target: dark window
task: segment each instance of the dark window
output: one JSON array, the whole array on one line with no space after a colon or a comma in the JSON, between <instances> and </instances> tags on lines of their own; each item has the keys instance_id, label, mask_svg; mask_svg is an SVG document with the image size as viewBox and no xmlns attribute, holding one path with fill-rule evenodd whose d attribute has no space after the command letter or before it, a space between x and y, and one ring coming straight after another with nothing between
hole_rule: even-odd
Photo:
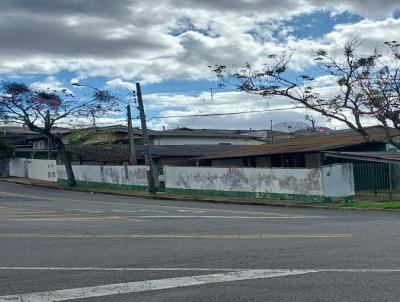
<instances>
[{"instance_id":1,"label":"dark window","mask_svg":"<svg viewBox=\"0 0 400 302\"><path fill-rule=\"evenodd\" d=\"M254 157L250 157L248 163L249 161L249 167L256 167L256 161Z\"/></svg>"},{"instance_id":2,"label":"dark window","mask_svg":"<svg viewBox=\"0 0 400 302\"><path fill-rule=\"evenodd\" d=\"M293 154L286 154L272 155L271 158L271 167L305 167L305 155L302 153L297 153Z\"/></svg>"},{"instance_id":3,"label":"dark window","mask_svg":"<svg viewBox=\"0 0 400 302\"><path fill-rule=\"evenodd\" d=\"M283 155L284 168L285 167L305 167L305 157L303 153L298 153L300 154L289 154Z\"/></svg>"},{"instance_id":4,"label":"dark window","mask_svg":"<svg viewBox=\"0 0 400 302\"><path fill-rule=\"evenodd\" d=\"M271 158L271 167L282 167L282 163L281 156L280 154L276 155L272 155Z\"/></svg>"}]
</instances>

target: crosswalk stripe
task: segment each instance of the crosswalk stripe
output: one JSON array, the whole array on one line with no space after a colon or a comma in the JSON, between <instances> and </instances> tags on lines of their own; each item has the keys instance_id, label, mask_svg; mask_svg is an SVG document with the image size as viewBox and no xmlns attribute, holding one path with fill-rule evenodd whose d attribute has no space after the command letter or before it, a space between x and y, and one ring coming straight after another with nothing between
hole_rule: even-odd
<instances>
[{"instance_id":1,"label":"crosswalk stripe","mask_svg":"<svg viewBox=\"0 0 400 302\"><path fill-rule=\"evenodd\" d=\"M269 278L293 275L298 275L316 272L311 270L298 270L294 271L282 270L244 270L241 271L185 277L151 280L112 284L89 287L76 288L16 295L0 296L0 302L27 302L62 301L106 296L118 294L124 294L142 292L191 286L214 283L229 282L265 278Z\"/></svg>"}]
</instances>

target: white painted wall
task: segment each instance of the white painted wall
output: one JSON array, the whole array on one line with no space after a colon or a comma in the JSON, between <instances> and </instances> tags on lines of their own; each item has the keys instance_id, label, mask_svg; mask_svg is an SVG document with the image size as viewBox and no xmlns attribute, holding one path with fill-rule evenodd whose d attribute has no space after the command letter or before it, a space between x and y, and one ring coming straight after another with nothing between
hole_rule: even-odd
<instances>
[{"instance_id":1,"label":"white painted wall","mask_svg":"<svg viewBox=\"0 0 400 302\"><path fill-rule=\"evenodd\" d=\"M146 166L105 166L83 165L73 165L73 169L75 177L77 181L92 182L104 183L122 185L128 185L147 186ZM58 178L63 180L67 179L65 168L63 165L58 165L57 168L58 174Z\"/></svg>"},{"instance_id":2,"label":"white painted wall","mask_svg":"<svg viewBox=\"0 0 400 302\"><path fill-rule=\"evenodd\" d=\"M329 197L339 197L355 196L354 174L353 170L353 166L350 162L345 164L338 164L327 166L321 168L322 172L324 196Z\"/></svg>"},{"instance_id":3,"label":"white painted wall","mask_svg":"<svg viewBox=\"0 0 400 302\"><path fill-rule=\"evenodd\" d=\"M57 182L58 178L57 177L57 167L56 160L45 160L31 159L27 159L27 162L28 178L43 180L54 182Z\"/></svg>"},{"instance_id":4,"label":"white painted wall","mask_svg":"<svg viewBox=\"0 0 400 302\"><path fill-rule=\"evenodd\" d=\"M264 142L255 139L250 137L236 138L230 138L208 137L161 137L157 138L154 138L154 144L157 145L210 145L227 144L229 143L233 145L254 145L263 144Z\"/></svg>"},{"instance_id":5,"label":"white painted wall","mask_svg":"<svg viewBox=\"0 0 400 302\"><path fill-rule=\"evenodd\" d=\"M248 192L290 194L313 195L337 198L349 197L355 196L353 166L350 162L346 164L339 164L323 167L319 169L297 169L275 168L226 168L204 167L181 167L165 166L164 169L166 188L179 189L210 190L225 191Z\"/></svg>"},{"instance_id":6,"label":"white painted wall","mask_svg":"<svg viewBox=\"0 0 400 302\"><path fill-rule=\"evenodd\" d=\"M210 191L214 190L221 191L290 194L313 195L329 197L346 197L355 195L353 165L349 163L326 166L319 169L258 168L240 168L186 167L164 166L164 175L166 188L203 190ZM74 165L73 168L76 180L80 181L127 185L147 186L146 166L110 166ZM15 158L10 161L10 176L25 177L55 182L59 179L66 180L66 174L64 165L56 165L56 160L43 160L19 158Z\"/></svg>"},{"instance_id":7,"label":"white painted wall","mask_svg":"<svg viewBox=\"0 0 400 302\"><path fill-rule=\"evenodd\" d=\"M248 192L291 194L314 195L323 196L323 191L321 169L296 169L274 168L224 168L202 167L182 167L164 166L165 182L166 188L185 189Z\"/></svg>"},{"instance_id":8,"label":"white painted wall","mask_svg":"<svg viewBox=\"0 0 400 302\"><path fill-rule=\"evenodd\" d=\"M14 158L10 160L9 165L10 176L17 177L28 177L27 159L25 158Z\"/></svg>"}]
</instances>

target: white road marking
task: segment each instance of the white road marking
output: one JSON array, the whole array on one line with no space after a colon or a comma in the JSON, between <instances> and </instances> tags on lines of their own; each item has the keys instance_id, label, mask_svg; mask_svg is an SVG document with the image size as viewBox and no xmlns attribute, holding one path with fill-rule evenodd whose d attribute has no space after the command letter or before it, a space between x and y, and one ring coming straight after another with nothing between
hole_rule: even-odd
<instances>
[{"instance_id":1,"label":"white road marking","mask_svg":"<svg viewBox=\"0 0 400 302\"><path fill-rule=\"evenodd\" d=\"M137 206L162 208L169 209L177 209L200 210L213 211L218 212L247 214L268 215L285 216L289 216L290 214L276 212L256 211L231 210L224 209L208 208L188 207L165 205L143 204L137 203L119 202L115 202L95 200L87 200L67 198L41 196L38 196L12 193L10 192L0 191L0 195L13 196L27 198L27 199L32 198L28 201L39 201L43 200L56 201L64 201L81 203L98 204L122 205L127 206L132 206L137 207Z\"/></svg>"},{"instance_id":2,"label":"white road marking","mask_svg":"<svg viewBox=\"0 0 400 302\"><path fill-rule=\"evenodd\" d=\"M187 212L198 213L202 213L207 211L203 210L189 210L179 209L176 211L181 212Z\"/></svg>"},{"instance_id":3,"label":"white road marking","mask_svg":"<svg viewBox=\"0 0 400 302\"><path fill-rule=\"evenodd\" d=\"M224 273L212 274L184 277L139 281L77 288L22 294L0 296L0 302L37 302L62 301L122 294L168 289L206 284L269 278L299 275L314 273L328 272L351 273L400 273L400 269L252 269L202 268L143 268L127 267L123 268L91 267L0 267L0 270L49 270L72 271L80 270L99 271L185 271L228 271Z\"/></svg>"},{"instance_id":4,"label":"white road marking","mask_svg":"<svg viewBox=\"0 0 400 302\"><path fill-rule=\"evenodd\" d=\"M130 213L143 212L147 212L164 213L168 213L167 211L151 210L141 209L139 210L111 210L112 212L123 213Z\"/></svg>"},{"instance_id":5,"label":"white road marking","mask_svg":"<svg viewBox=\"0 0 400 302\"><path fill-rule=\"evenodd\" d=\"M100 213L105 211L94 210L80 209L68 209L65 211L72 211L76 212L76 211L84 213Z\"/></svg>"},{"instance_id":6,"label":"white road marking","mask_svg":"<svg viewBox=\"0 0 400 302\"><path fill-rule=\"evenodd\" d=\"M244 269L224 268L173 268L163 267L159 268L151 267L142 268L138 267L0 267L0 270L36 270L40 271L45 270L70 271L80 271L78 270L87 271L230 271L228 272L236 271L240 271Z\"/></svg>"},{"instance_id":7,"label":"white road marking","mask_svg":"<svg viewBox=\"0 0 400 302\"><path fill-rule=\"evenodd\" d=\"M137 216L135 215L130 217L145 218L184 218L182 219L189 218L210 219L321 219L325 217L323 216L231 216L209 215L153 215Z\"/></svg>"},{"instance_id":8,"label":"white road marking","mask_svg":"<svg viewBox=\"0 0 400 302\"><path fill-rule=\"evenodd\" d=\"M230 233L157 233L150 234L137 233L95 234L73 233L0 233L0 238L59 238L69 238L73 239L82 238L113 239L123 238L140 239L168 239L172 238L177 239L258 239L297 238L303 239L308 238L312 239L319 238L351 238L353 234L349 233L274 233L244 233L240 234Z\"/></svg>"},{"instance_id":9,"label":"white road marking","mask_svg":"<svg viewBox=\"0 0 400 302\"><path fill-rule=\"evenodd\" d=\"M3 296L0 296L0 302L8 302L12 301L25 302L61 301L88 298L131 293L142 292L191 286L214 283L229 282L265 278L269 278L293 275L299 275L317 272L313 270L298 270L294 271L288 270L241 270L243 271L228 272L224 273L172 278L122 283L104 285L89 287L76 288L41 292Z\"/></svg>"},{"instance_id":10,"label":"white road marking","mask_svg":"<svg viewBox=\"0 0 400 302\"><path fill-rule=\"evenodd\" d=\"M235 272L250 271L291 272L319 273L323 272L364 273L400 273L400 268L389 269L387 268L374 268L358 269L354 268L346 269L325 268L305 269L275 269L257 268L253 269L245 268L227 268L187 267L9 267L0 267L0 270L36 270L41 271L45 270L66 271L137 271L210 271L220 271Z\"/></svg>"}]
</instances>

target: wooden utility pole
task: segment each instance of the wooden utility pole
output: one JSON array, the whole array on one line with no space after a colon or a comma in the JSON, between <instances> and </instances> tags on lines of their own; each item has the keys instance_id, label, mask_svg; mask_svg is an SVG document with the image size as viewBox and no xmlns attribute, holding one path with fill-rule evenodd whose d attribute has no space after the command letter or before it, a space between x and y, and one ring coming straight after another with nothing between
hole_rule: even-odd
<instances>
[{"instance_id":1,"label":"wooden utility pole","mask_svg":"<svg viewBox=\"0 0 400 302\"><path fill-rule=\"evenodd\" d=\"M147 129L146 120L141 92L140 83L136 83L136 91L138 103L138 107L141 121L142 133L144 149L145 163L148 168L147 170L148 192L155 195L156 190L155 185L154 174L154 170L152 160L151 150L149 140Z\"/></svg>"},{"instance_id":2,"label":"wooden utility pole","mask_svg":"<svg viewBox=\"0 0 400 302\"><path fill-rule=\"evenodd\" d=\"M273 121L271 118L270 123L270 129L271 137L271 141L272 143L274 139L273 130Z\"/></svg>"},{"instance_id":3,"label":"wooden utility pole","mask_svg":"<svg viewBox=\"0 0 400 302\"><path fill-rule=\"evenodd\" d=\"M127 106L127 117L128 127L129 147L129 164L137 165L137 160L135 150L135 145L134 141L132 123L131 108L129 104Z\"/></svg>"}]
</instances>

